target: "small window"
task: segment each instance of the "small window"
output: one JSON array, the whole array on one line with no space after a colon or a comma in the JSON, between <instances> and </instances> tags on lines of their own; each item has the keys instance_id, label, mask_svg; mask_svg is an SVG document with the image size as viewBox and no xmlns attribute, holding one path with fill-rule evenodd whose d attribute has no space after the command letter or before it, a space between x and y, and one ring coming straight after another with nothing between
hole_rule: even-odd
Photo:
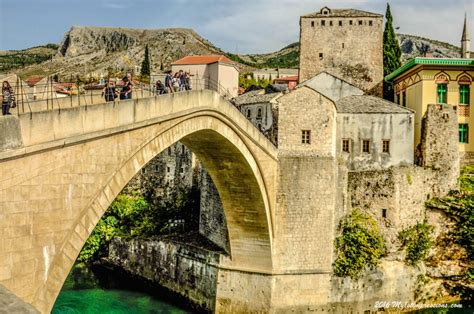
<instances>
[{"instance_id":1,"label":"small window","mask_svg":"<svg viewBox=\"0 0 474 314\"><path fill-rule=\"evenodd\" d=\"M372 26L373 24L372 20L369 21L369 26Z\"/></svg>"},{"instance_id":2,"label":"small window","mask_svg":"<svg viewBox=\"0 0 474 314\"><path fill-rule=\"evenodd\" d=\"M311 27L314 27L315 24L314 21L311 21Z\"/></svg>"},{"instance_id":3,"label":"small window","mask_svg":"<svg viewBox=\"0 0 474 314\"><path fill-rule=\"evenodd\" d=\"M333 21L330 21L329 24L331 26L333 26Z\"/></svg>"},{"instance_id":4,"label":"small window","mask_svg":"<svg viewBox=\"0 0 474 314\"><path fill-rule=\"evenodd\" d=\"M184 166L181 166L180 170L180 174L181 172L183 175L184 171Z\"/></svg>"},{"instance_id":5,"label":"small window","mask_svg":"<svg viewBox=\"0 0 474 314\"><path fill-rule=\"evenodd\" d=\"M349 25L353 25L353 21L351 20L349 20Z\"/></svg>"},{"instance_id":6,"label":"small window","mask_svg":"<svg viewBox=\"0 0 474 314\"><path fill-rule=\"evenodd\" d=\"M447 84L437 84L437 100L439 104L446 104L447 102Z\"/></svg>"},{"instance_id":7,"label":"small window","mask_svg":"<svg viewBox=\"0 0 474 314\"><path fill-rule=\"evenodd\" d=\"M470 103L470 86L468 85L459 85L460 98L460 102L459 103L463 105L469 105Z\"/></svg>"},{"instance_id":8,"label":"small window","mask_svg":"<svg viewBox=\"0 0 474 314\"><path fill-rule=\"evenodd\" d=\"M319 60L322 60L323 58L323 53L319 53Z\"/></svg>"},{"instance_id":9,"label":"small window","mask_svg":"<svg viewBox=\"0 0 474 314\"><path fill-rule=\"evenodd\" d=\"M311 131L309 130L302 130L302 144L310 144L311 138L310 139Z\"/></svg>"},{"instance_id":10,"label":"small window","mask_svg":"<svg viewBox=\"0 0 474 314\"><path fill-rule=\"evenodd\" d=\"M359 27L361 25L363 25L363 21L361 20L359 20L358 23Z\"/></svg>"},{"instance_id":11,"label":"small window","mask_svg":"<svg viewBox=\"0 0 474 314\"><path fill-rule=\"evenodd\" d=\"M342 142L342 151L345 152L349 153L350 152L350 148L349 143L350 145L350 140L348 139L343 139Z\"/></svg>"},{"instance_id":12,"label":"small window","mask_svg":"<svg viewBox=\"0 0 474 314\"><path fill-rule=\"evenodd\" d=\"M182 154L185 154L185 147L186 146L182 145Z\"/></svg>"},{"instance_id":13,"label":"small window","mask_svg":"<svg viewBox=\"0 0 474 314\"><path fill-rule=\"evenodd\" d=\"M321 26L325 26L325 20L321 20Z\"/></svg>"},{"instance_id":14,"label":"small window","mask_svg":"<svg viewBox=\"0 0 474 314\"><path fill-rule=\"evenodd\" d=\"M382 211L382 216L383 218L387 218L387 209L383 208Z\"/></svg>"},{"instance_id":15,"label":"small window","mask_svg":"<svg viewBox=\"0 0 474 314\"><path fill-rule=\"evenodd\" d=\"M257 119L261 119L262 117L262 108L258 108L257 111Z\"/></svg>"},{"instance_id":16,"label":"small window","mask_svg":"<svg viewBox=\"0 0 474 314\"><path fill-rule=\"evenodd\" d=\"M171 147L168 147L168 155L170 156L172 153Z\"/></svg>"},{"instance_id":17,"label":"small window","mask_svg":"<svg viewBox=\"0 0 474 314\"><path fill-rule=\"evenodd\" d=\"M339 26L342 26L343 24L343 22L341 21L339 21Z\"/></svg>"},{"instance_id":18,"label":"small window","mask_svg":"<svg viewBox=\"0 0 474 314\"><path fill-rule=\"evenodd\" d=\"M363 140L362 143L362 152L365 153L370 153L370 140Z\"/></svg>"},{"instance_id":19,"label":"small window","mask_svg":"<svg viewBox=\"0 0 474 314\"><path fill-rule=\"evenodd\" d=\"M167 173L170 173L170 168L171 167L167 166Z\"/></svg>"},{"instance_id":20,"label":"small window","mask_svg":"<svg viewBox=\"0 0 474 314\"><path fill-rule=\"evenodd\" d=\"M345 46L344 43L342 43L342 47L344 50Z\"/></svg>"},{"instance_id":21,"label":"small window","mask_svg":"<svg viewBox=\"0 0 474 314\"><path fill-rule=\"evenodd\" d=\"M459 142L465 144L467 144L469 139L468 137L469 135L469 128L468 124L459 124Z\"/></svg>"},{"instance_id":22,"label":"small window","mask_svg":"<svg viewBox=\"0 0 474 314\"><path fill-rule=\"evenodd\" d=\"M382 152L385 153L389 154L390 152L390 140L383 140L382 143Z\"/></svg>"},{"instance_id":23,"label":"small window","mask_svg":"<svg viewBox=\"0 0 474 314\"><path fill-rule=\"evenodd\" d=\"M405 107L407 106L406 101L406 91L404 91L401 93L402 97L402 106Z\"/></svg>"},{"instance_id":24,"label":"small window","mask_svg":"<svg viewBox=\"0 0 474 314\"><path fill-rule=\"evenodd\" d=\"M249 109L247 109L247 118L250 118L251 116L251 110Z\"/></svg>"},{"instance_id":25,"label":"small window","mask_svg":"<svg viewBox=\"0 0 474 314\"><path fill-rule=\"evenodd\" d=\"M257 125L258 130L262 131L262 126L259 122Z\"/></svg>"}]
</instances>

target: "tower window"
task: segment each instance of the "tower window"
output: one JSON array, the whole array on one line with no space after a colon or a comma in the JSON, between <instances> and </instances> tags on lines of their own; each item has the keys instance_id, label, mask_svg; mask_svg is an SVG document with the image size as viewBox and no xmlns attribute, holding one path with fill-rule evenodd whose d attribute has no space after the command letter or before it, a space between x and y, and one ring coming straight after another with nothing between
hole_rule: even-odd
<instances>
[{"instance_id":1,"label":"tower window","mask_svg":"<svg viewBox=\"0 0 474 314\"><path fill-rule=\"evenodd\" d=\"M349 25L353 25L353 21L351 19L349 22Z\"/></svg>"},{"instance_id":2,"label":"tower window","mask_svg":"<svg viewBox=\"0 0 474 314\"><path fill-rule=\"evenodd\" d=\"M369 21L369 26L372 26L373 24L372 20Z\"/></svg>"},{"instance_id":3,"label":"tower window","mask_svg":"<svg viewBox=\"0 0 474 314\"><path fill-rule=\"evenodd\" d=\"M333 26L333 21L330 21L329 24L331 26Z\"/></svg>"},{"instance_id":4,"label":"tower window","mask_svg":"<svg viewBox=\"0 0 474 314\"><path fill-rule=\"evenodd\" d=\"M469 105L470 103L470 86L468 85L461 85L459 86L460 98L460 102L458 103L465 105Z\"/></svg>"},{"instance_id":5,"label":"tower window","mask_svg":"<svg viewBox=\"0 0 474 314\"><path fill-rule=\"evenodd\" d=\"M383 218L387 218L387 209L383 208L385 209L382 209L382 216Z\"/></svg>"},{"instance_id":6,"label":"tower window","mask_svg":"<svg viewBox=\"0 0 474 314\"><path fill-rule=\"evenodd\" d=\"M362 143L362 152L365 153L370 153L370 140L363 140Z\"/></svg>"},{"instance_id":7,"label":"tower window","mask_svg":"<svg viewBox=\"0 0 474 314\"><path fill-rule=\"evenodd\" d=\"M315 23L314 25L314 21L311 21L311 27L314 27Z\"/></svg>"},{"instance_id":8,"label":"tower window","mask_svg":"<svg viewBox=\"0 0 474 314\"><path fill-rule=\"evenodd\" d=\"M323 53L319 53L319 59L322 60L323 58Z\"/></svg>"},{"instance_id":9,"label":"tower window","mask_svg":"<svg viewBox=\"0 0 474 314\"><path fill-rule=\"evenodd\" d=\"M344 50L345 46L344 43L342 43L342 47Z\"/></svg>"},{"instance_id":10,"label":"tower window","mask_svg":"<svg viewBox=\"0 0 474 314\"><path fill-rule=\"evenodd\" d=\"M358 23L358 25L363 25L363 21L361 20L359 20Z\"/></svg>"},{"instance_id":11,"label":"tower window","mask_svg":"<svg viewBox=\"0 0 474 314\"><path fill-rule=\"evenodd\" d=\"M437 84L437 100L439 104L446 104L447 102L447 84Z\"/></svg>"},{"instance_id":12,"label":"tower window","mask_svg":"<svg viewBox=\"0 0 474 314\"><path fill-rule=\"evenodd\" d=\"M321 20L321 26L325 26L325 20Z\"/></svg>"},{"instance_id":13,"label":"tower window","mask_svg":"<svg viewBox=\"0 0 474 314\"><path fill-rule=\"evenodd\" d=\"M311 138L310 139L311 131L309 130L302 130L302 144L310 144Z\"/></svg>"},{"instance_id":14,"label":"tower window","mask_svg":"<svg viewBox=\"0 0 474 314\"><path fill-rule=\"evenodd\" d=\"M465 144L467 144L469 139L468 136L469 131L469 127L468 124L459 124L459 142Z\"/></svg>"},{"instance_id":15,"label":"tower window","mask_svg":"<svg viewBox=\"0 0 474 314\"><path fill-rule=\"evenodd\" d=\"M258 108L257 113L257 119L261 119L262 117L262 108Z\"/></svg>"},{"instance_id":16,"label":"tower window","mask_svg":"<svg viewBox=\"0 0 474 314\"><path fill-rule=\"evenodd\" d=\"M247 109L247 118L250 118L251 116L251 110L249 109Z\"/></svg>"},{"instance_id":17,"label":"tower window","mask_svg":"<svg viewBox=\"0 0 474 314\"><path fill-rule=\"evenodd\" d=\"M339 26L342 26L343 24L343 22L341 21L339 21Z\"/></svg>"},{"instance_id":18,"label":"tower window","mask_svg":"<svg viewBox=\"0 0 474 314\"><path fill-rule=\"evenodd\" d=\"M350 148L349 143L350 145L350 140L348 139L343 139L342 142L342 151L345 152L349 153L350 152Z\"/></svg>"},{"instance_id":19,"label":"tower window","mask_svg":"<svg viewBox=\"0 0 474 314\"><path fill-rule=\"evenodd\" d=\"M382 152L385 153L389 154L390 152L390 140L383 140L382 143Z\"/></svg>"},{"instance_id":20,"label":"tower window","mask_svg":"<svg viewBox=\"0 0 474 314\"><path fill-rule=\"evenodd\" d=\"M171 167L167 166L167 173L170 173L170 168Z\"/></svg>"}]
</instances>

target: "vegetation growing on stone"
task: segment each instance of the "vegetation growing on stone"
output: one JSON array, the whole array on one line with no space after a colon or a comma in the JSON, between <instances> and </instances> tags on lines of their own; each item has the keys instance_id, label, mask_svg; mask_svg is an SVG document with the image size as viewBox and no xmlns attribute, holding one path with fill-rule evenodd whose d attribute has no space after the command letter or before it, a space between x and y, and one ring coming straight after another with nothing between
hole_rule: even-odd
<instances>
[{"instance_id":1,"label":"vegetation growing on stone","mask_svg":"<svg viewBox=\"0 0 474 314\"><path fill-rule=\"evenodd\" d=\"M273 84L271 79L258 79L253 78L253 75L251 78L247 78L248 74L244 74L239 77L239 87L246 89L252 86L263 88L266 88L269 84Z\"/></svg>"},{"instance_id":2,"label":"vegetation growing on stone","mask_svg":"<svg viewBox=\"0 0 474 314\"><path fill-rule=\"evenodd\" d=\"M422 261L427 257L429 250L432 246L432 241L430 235L433 231L433 227L427 223L423 222L424 223L418 223L404 230L399 233L399 238L406 252L405 262L410 265L415 265Z\"/></svg>"},{"instance_id":3,"label":"vegetation growing on stone","mask_svg":"<svg viewBox=\"0 0 474 314\"><path fill-rule=\"evenodd\" d=\"M358 279L363 270L367 268L375 268L378 264L385 251L383 239L378 229L377 222L370 216L356 209L344 217L339 226L341 233L335 240L335 245L337 257L333 265L333 271L336 276L341 277L349 277L353 279Z\"/></svg>"},{"instance_id":4,"label":"vegetation growing on stone","mask_svg":"<svg viewBox=\"0 0 474 314\"><path fill-rule=\"evenodd\" d=\"M185 232L197 229L199 217L199 193L194 189L188 189L183 188L172 190L170 196L166 198L157 198L153 193L133 194L127 194L123 193L117 196L117 197L99 221L91 235L86 242L78 257L78 262L88 262L100 257L106 253L108 244L114 236L118 236L132 238L147 238L163 234L173 234L179 232ZM185 224L175 224L174 220L183 220Z\"/></svg>"},{"instance_id":5,"label":"vegetation growing on stone","mask_svg":"<svg viewBox=\"0 0 474 314\"><path fill-rule=\"evenodd\" d=\"M392 15L390 10L390 6L387 2L386 15L385 13L386 20L384 32L383 37L383 53L384 75L385 76L391 73L400 67L401 63L400 59L402 53L394 30L392 25L393 21ZM393 92L393 88L392 83L384 82L383 95L385 99L393 101L394 96Z\"/></svg>"}]
</instances>

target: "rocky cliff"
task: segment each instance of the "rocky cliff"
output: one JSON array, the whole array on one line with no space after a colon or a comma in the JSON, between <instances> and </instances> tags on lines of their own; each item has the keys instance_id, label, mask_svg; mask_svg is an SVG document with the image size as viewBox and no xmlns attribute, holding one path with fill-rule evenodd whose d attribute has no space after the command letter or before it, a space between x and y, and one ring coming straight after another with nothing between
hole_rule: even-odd
<instances>
[{"instance_id":1,"label":"rocky cliff","mask_svg":"<svg viewBox=\"0 0 474 314\"><path fill-rule=\"evenodd\" d=\"M208 54L223 54L221 50L192 30L181 28L157 29L140 29L118 28L73 26L65 35L59 46L56 56L50 61L25 68L20 72L25 76L57 73L64 78L83 75L92 73L94 77L109 73L137 71L144 57L145 45L149 46L152 73L168 69L173 61L187 55Z\"/></svg>"}]
</instances>

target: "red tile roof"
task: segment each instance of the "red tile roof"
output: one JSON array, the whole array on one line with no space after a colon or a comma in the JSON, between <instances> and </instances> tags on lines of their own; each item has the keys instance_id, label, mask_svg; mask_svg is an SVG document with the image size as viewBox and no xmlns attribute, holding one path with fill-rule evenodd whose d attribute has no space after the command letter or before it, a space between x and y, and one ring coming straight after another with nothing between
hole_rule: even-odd
<instances>
[{"instance_id":1,"label":"red tile roof","mask_svg":"<svg viewBox=\"0 0 474 314\"><path fill-rule=\"evenodd\" d=\"M275 81L298 81L298 76L287 76L289 77L277 78L273 80Z\"/></svg>"},{"instance_id":2,"label":"red tile roof","mask_svg":"<svg viewBox=\"0 0 474 314\"><path fill-rule=\"evenodd\" d=\"M189 65L206 64L210 64L218 62L228 63L230 64L233 62L225 56L223 55L201 55L199 56L187 56L172 63L174 65Z\"/></svg>"},{"instance_id":3,"label":"red tile roof","mask_svg":"<svg viewBox=\"0 0 474 314\"><path fill-rule=\"evenodd\" d=\"M34 76L36 77L31 77L25 80L25 82L26 82L28 86L32 87L36 85L39 81L40 81L45 77L40 77L39 75L38 77Z\"/></svg>"}]
</instances>

